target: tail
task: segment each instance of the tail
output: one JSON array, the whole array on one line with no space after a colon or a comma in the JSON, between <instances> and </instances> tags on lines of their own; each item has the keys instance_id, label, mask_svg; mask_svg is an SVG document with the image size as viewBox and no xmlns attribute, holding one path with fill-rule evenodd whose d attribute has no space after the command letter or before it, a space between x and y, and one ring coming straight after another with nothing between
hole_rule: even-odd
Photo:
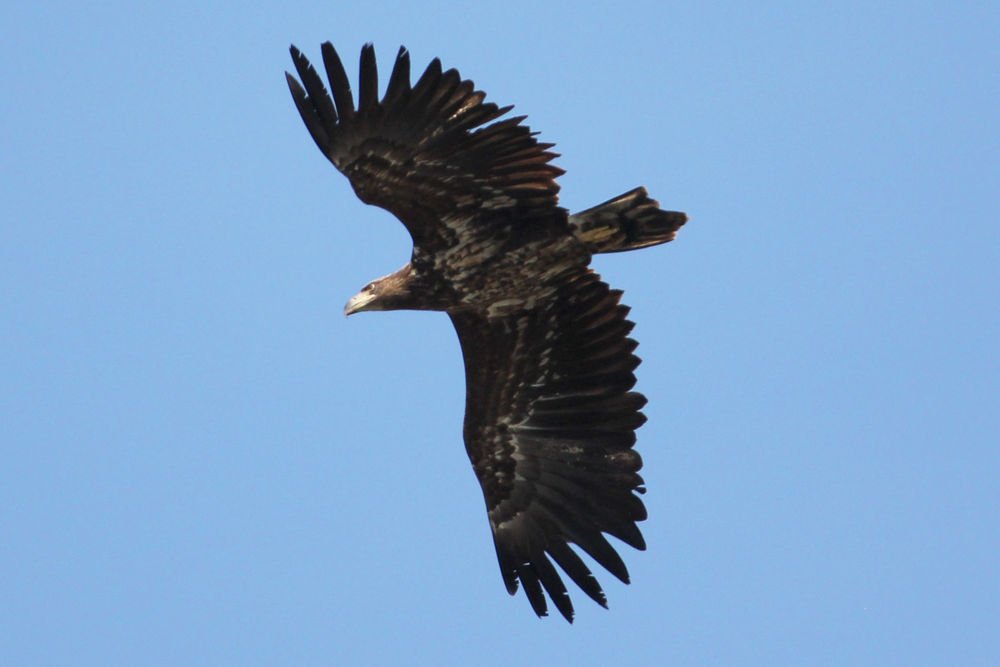
<instances>
[{"instance_id":1,"label":"tail","mask_svg":"<svg viewBox=\"0 0 1000 667\"><path fill-rule=\"evenodd\" d=\"M591 253L610 253L637 249L668 242L674 239L678 230L688 219L686 213L660 210L658 201L649 198L645 187L639 187L599 205L570 216L569 222L574 235L591 249Z\"/></svg>"}]
</instances>

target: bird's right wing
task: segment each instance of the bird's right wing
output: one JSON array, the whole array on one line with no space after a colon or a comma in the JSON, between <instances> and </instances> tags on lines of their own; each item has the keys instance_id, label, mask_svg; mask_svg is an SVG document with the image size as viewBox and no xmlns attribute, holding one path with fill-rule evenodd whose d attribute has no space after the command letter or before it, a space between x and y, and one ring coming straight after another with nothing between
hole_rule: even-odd
<instances>
[{"instance_id":1,"label":"bird's right wing","mask_svg":"<svg viewBox=\"0 0 1000 667\"><path fill-rule=\"evenodd\" d=\"M602 533L607 533L640 550L646 547L636 522L646 518L646 511L636 492L643 493L640 456L633 450L634 430L646 420L640 411L646 398L631 390L635 383L636 343L627 336L633 325L625 318L629 308L619 304L620 291L612 290L590 270L583 270L561 284L555 296L530 310L493 318L469 312L451 314L462 347L466 370L467 400L464 433L467 451L483 490L501 571L508 591L514 595L520 581L535 612L541 616L548 611L543 588L567 620L573 620L573 606L552 560L595 601L606 607L603 590L586 565L569 545L574 543L622 581L629 582L626 566Z\"/></svg>"}]
</instances>

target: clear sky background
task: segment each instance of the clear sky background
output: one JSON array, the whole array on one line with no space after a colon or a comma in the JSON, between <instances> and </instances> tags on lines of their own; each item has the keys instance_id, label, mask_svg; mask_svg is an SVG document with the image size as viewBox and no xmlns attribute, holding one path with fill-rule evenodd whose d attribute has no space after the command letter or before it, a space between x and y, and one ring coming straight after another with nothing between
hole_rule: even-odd
<instances>
[{"instance_id":1,"label":"clear sky background","mask_svg":"<svg viewBox=\"0 0 1000 667\"><path fill-rule=\"evenodd\" d=\"M1000 210L1000 7L995 3L621 3L594 8L577 2L405 3L5 3L0 12L0 223L0 664L588 664L771 665L1000 664L1000 360ZM649 422L638 432L647 486L646 553L622 547L633 585L599 574L611 604L607 612L576 592L577 622L535 618L525 599L504 593L479 489L461 443L464 382L457 338L444 314L403 312L342 317L342 304L367 281L400 267L409 257L409 237L389 213L363 205L309 138L282 80L291 41L315 59L327 38L339 48L353 77L361 44L374 41L385 73L400 43L411 48L415 75L436 55L502 104L511 103L563 154L562 203L576 211L639 185L692 220L671 245L596 260L595 266L633 308Z\"/></svg>"}]
</instances>

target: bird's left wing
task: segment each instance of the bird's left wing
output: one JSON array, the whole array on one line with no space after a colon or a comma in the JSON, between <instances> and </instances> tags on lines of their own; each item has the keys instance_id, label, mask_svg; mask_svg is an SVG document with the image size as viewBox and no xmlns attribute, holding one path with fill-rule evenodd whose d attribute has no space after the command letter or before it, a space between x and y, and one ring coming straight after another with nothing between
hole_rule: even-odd
<instances>
[{"instance_id":1,"label":"bird's left wing","mask_svg":"<svg viewBox=\"0 0 1000 667\"><path fill-rule=\"evenodd\" d=\"M510 217L552 219L557 200L556 178L563 170L547 163L556 155L546 150L553 144L540 144L518 116L484 126L512 109L483 101L486 95L452 69L442 71L440 60L434 59L415 85L411 87L409 53L401 47L383 97L379 100L375 51L370 44L362 48L357 108L342 62L330 42L322 45L323 61L333 96L328 93L318 73L295 46L290 49L301 83L286 72L287 83L302 118L321 151L347 176L361 200L389 210L405 224L417 246L432 250L468 243L489 234L491 223L506 223Z\"/></svg>"},{"instance_id":2,"label":"bird's left wing","mask_svg":"<svg viewBox=\"0 0 1000 667\"><path fill-rule=\"evenodd\" d=\"M467 400L464 433L467 451L483 490L503 579L509 592L514 595L520 581L535 612L542 617L548 610L543 588L566 619L572 621L573 606L552 560L595 601L606 607L605 595L591 572L569 545L575 544L627 584L629 575L624 563L602 533L609 534L640 550L646 547L636 522L647 518L643 503L633 492L643 493L640 456L633 450L634 430L646 420L640 411L646 398L633 391L636 342L626 336L633 326L626 318L628 307L619 304L620 291L612 290L589 270L582 269L561 284L554 296L530 310L494 317L466 312L451 314L463 350L467 382Z\"/></svg>"}]
</instances>

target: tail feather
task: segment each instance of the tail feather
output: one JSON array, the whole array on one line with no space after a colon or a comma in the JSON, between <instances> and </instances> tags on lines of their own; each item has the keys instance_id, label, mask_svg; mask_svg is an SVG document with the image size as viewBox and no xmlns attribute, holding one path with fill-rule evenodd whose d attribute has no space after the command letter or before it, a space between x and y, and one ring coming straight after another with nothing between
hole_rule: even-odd
<instances>
[{"instance_id":1,"label":"tail feather","mask_svg":"<svg viewBox=\"0 0 1000 667\"><path fill-rule=\"evenodd\" d=\"M570 216L569 222L576 237L589 247L592 253L611 253L637 249L668 242L674 239L678 230L688 219L686 213L660 210L658 201L649 198L645 187L639 187L594 207Z\"/></svg>"}]
</instances>

